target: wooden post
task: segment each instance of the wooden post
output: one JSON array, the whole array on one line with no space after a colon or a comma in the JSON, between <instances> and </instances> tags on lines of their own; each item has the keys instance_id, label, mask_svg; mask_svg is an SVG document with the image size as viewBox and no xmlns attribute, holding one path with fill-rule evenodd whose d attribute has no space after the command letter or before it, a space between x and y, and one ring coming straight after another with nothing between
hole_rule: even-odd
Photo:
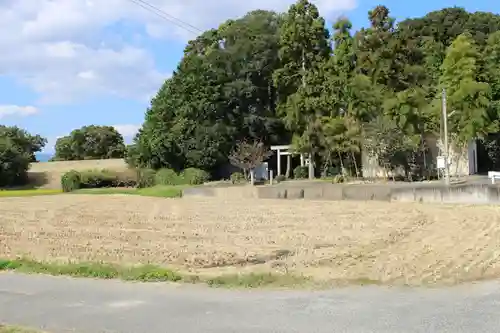
<instances>
[{"instance_id":1,"label":"wooden post","mask_svg":"<svg viewBox=\"0 0 500 333\"><path fill-rule=\"evenodd\" d=\"M281 151L279 148L277 151L277 176L281 175Z\"/></svg>"},{"instance_id":2,"label":"wooden post","mask_svg":"<svg viewBox=\"0 0 500 333\"><path fill-rule=\"evenodd\" d=\"M286 173L285 175L287 179L290 178L291 168L291 155L289 152L287 155L287 164Z\"/></svg>"},{"instance_id":3,"label":"wooden post","mask_svg":"<svg viewBox=\"0 0 500 333\"><path fill-rule=\"evenodd\" d=\"M314 180L314 170L313 159L313 155L311 152L309 155L309 167L308 165L309 180Z\"/></svg>"}]
</instances>

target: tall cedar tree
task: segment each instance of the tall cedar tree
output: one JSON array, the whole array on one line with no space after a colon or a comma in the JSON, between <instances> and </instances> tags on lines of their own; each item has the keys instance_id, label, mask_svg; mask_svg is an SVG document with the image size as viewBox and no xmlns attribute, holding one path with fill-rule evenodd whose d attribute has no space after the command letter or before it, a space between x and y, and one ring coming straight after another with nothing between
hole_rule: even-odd
<instances>
[{"instance_id":1,"label":"tall cedar tree","mask_svg":"<svg viewBox=\"0 0 500 333\"><path fill-rule=\"evenodd\" d=\"M274 83L278 92L278 112L284 119L287 126L293 133L293 143L301 151L310 153L312 157L309 170L309 178L314 177L313 161L319 147L318 135L320 114L322 110L317 108L317 100L321 98L325 64L330 56L331 50L328 31L325 27L325 21L319 14L317 7L307 0L299 0L296 4L292 5L284 17L280 30L279 68L274 72Z\"/></svg>"},{"instance_id":2,"label":"tall cedar tree","mask_svg":"<svg viewBox=\"0 0 500 333\"><path fill-rule=\"evenodd\" d=\"M490 105L490 88L488 84L477 81L478 70L477 61L479 54L476 46L472 38L465 34L461 34L448 49L442 67L441 88L446 90L448 107L451 115L448 120L449 131L456 144L461 148L464 147L471 140L478 137L482 137L492 130L496 130L496 126L488 121L488 109Z\"/></svg>"},{"instance_id":3,"label":"tall cedar tree","mask_svg":"<svg viewBox=\"0 0 500 333\"><path fill-rule=\"evenodd\" d=\"M360 129L358 116L360 115L359 100L354 92L359 90L356 86L355 74L356 62L356 56L354 46L354 40L350 32L352 25L348 19L340 18L334 25L334 33L333 37L334 53L326 64L325 79L323 91L325 95L323 99L325 109L321 118L320 140L322 149L323 169L323 175L336 160L344 173L344 158L348 159L354 167L357 176L359 175L357 155L360 151Z\"/></svg>"},{"instance_id":4,"label":"tall cedar tree","mask_svg":"<svg viewBox=\"0 0 500 333\"><path fill-rule=\"evenodd\" d=\"M487 45L484 52L484 66L485 76L486 82L490 85L492 96L492 108L490 114L490 118L493 118L493 120L498 120L500 116L500 31L491 34L488 39Z\"/></svg>"}]
</instances>

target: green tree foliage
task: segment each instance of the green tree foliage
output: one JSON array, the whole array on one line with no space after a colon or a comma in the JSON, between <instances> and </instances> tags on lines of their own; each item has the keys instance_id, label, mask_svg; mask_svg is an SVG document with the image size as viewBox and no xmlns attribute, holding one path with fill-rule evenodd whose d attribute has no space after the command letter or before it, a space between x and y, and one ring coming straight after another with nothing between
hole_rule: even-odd
<instances>
[{"instance_id":1,"label":"green tree foliage","mask_svg":"<svg viewBox=\"0 0 500 333\"><path fill-rule=\"evenodd\" d=\"M492 95L491 95L493 103L492 104L493 110L492 108L493 116L499 117L500 113L500 31L491 34L488 39L487 45L484 52L484 74L486 82L489 84L491 91Z\"/></svg>"},{"instance_id":2,"label":"green tree foliage","mask_svg":"<svg viewBox=\"0 0 500 333\"><path fill-rule=\"evenodd\" d=\"M26 131L17 127L11 127L0 125L0 187L9 186L24 185L27 181L27 173L30 163L35 161L35 153L41 151L45 145L47 140L38 135L31 135Z\"/></svg>"},{"instance_id":3,"label":"green tree foliage","mask_svg":"<svg viewBox=\"0 0 500 333\"><path fill-rule=\"evenodd\" d=\"M162 85L146 113L144 124L126 154L127 163L135 166L155 169L168 168L177 172L192 167L209 172L213 178L218 178L218 170L229 163L230 155L238 141L263 142L264 146L293 143L299 151L310 153L326 168L349 169L360 175L360 154L368 154L390 169L403 167L410 178L433 164L427 161L430 144L441 135L441 93L443 88L447 90L449 111L455 111L448 121L453 140L459 145L477 137L489 137L498 130L500 111L500 15L482 12L470 13L461 8L446 8L397 23L386 6L377 6L368 13L368 26L355 32L348 18L343 17L333 24L332 38L316 6L307 0L297 0L285 14L257 10L241 18L225 22L217 28L207 31L188 43L182 59L173 75ZM60 150L70 152L74 149L70 140L61 139Z\"/></svg>"},{"instance_id":4,"label":"green tree foliage","mask_svg":"<svg viewBox=\"0 0 500 333\"><path fill-rule=\"evenodd\" d=\"M329 43L329 33L325 26L325 21L319 14L318 8L307 0L299 0L296 4L292 5L289 10L284 16L280 31L279 66L274 73L274 82L278 92L278 112L283 118L287 126L293 133L293 143L297 150L311 154L313 158L318 153L320 118L325 111L325 101L322 86L326 78L325 66L330 56L331 50ZM314 176L310 168L310 177Z\"/></svg>"},{"instance_id":5,"label":"green tree foliage","mask_svg":"<svg viewBox=\"0 0 500 333\"><path fill-rule=\"evenodd\" d=\"M387 86L391 83L393 72L393 52L395 47L394 28L394 19L389 16L389 10L384 6L379 6L369 12L370 26L368 29L362 29L356 34L357 54L357 62L358 72L370 78L373 84L381 84Z\"/></svg>"},{"instance_id":6,"label":"green tree foliage","mask_svg":"<svg viewBox=\"0 0 500 333\"><path fill-rule=\"evenodd\" d=\"M5 138L9 140L15 148L27 154L28 154L29 162L35 162L36 160L35 153L40 152L47 143L47 139L42 137L39 135L32 135L26 131L16 126L10 126L0 125L0 138Z\"/></svg>"},{"instance_id":7,"label":"green tree foliage","mask_svg":"<svg viewBox=\"0 0 500 333\"><path fill-rule=\"evenodd\" d=\"M472 38L465 34L458 36L448 49L447 53L442 65L441 87L446 90L448 97L448 105L450 110L456 114L451 114L449 121L450 130L458 144L464 145L470 140L477 137L483 137L488 133L496 129L496 122L492 123L488 117L488 112L490 101L490 86L486 83L477 81L478 71L477 60L479 56L476 46Z\"/></svg>"},{"instance_id":8,"label":"green tree foliage","mask_svg":"<svg viewBox=\"0 0 500 333\"><path fill-rule=\"evenodd\" d=\"M491 34L488 38L487 43L483 55L483 77L486 83L488 83L491 90L491 101L488 116L490 122L498 122L500 118L500 30ZM484 138L483 143L488 156L490 164L490 169L497 170L500 168L500 134L494 133Z\"/></svg>"},{"instance_id":9,"label":"green tree foliage","mask_svg":"<svg viewBox=\"0 0 500 333\"><path fill-rule=\"evenodd\" d=\"M55 150L55 160L73 160L96 159L102 159L123 158L125 153L125 147L122 135L112 126L100 126L90 125L72 131L69 136L61 137L56 141Z\"/></svg>"},{"instance_id":10,"label":"green tree foliage","mask_svg":"<svg viewBox=\"0 0 500 333\"><path fill-rule=\"evenodd\" d=\"M418 148L419 138L418 136L407 135L396 122L395 120L388 116L381 115L369 123L365 124L364 128L365 140L364 144L367 148L367 153L376 153L372 156L377 158L380 164L387 170L393 170L398 167L403 167L407 172L410 167L409 158ZM411 174L407 177L411 177Z\"/></svg>"},{"instance_id":11,"label":"green tree foliage","mask_svg":"<svg viewBox=\"0 0 500 333\"><path fill-rule=\"evenodd\" d=\"M490 35L500 30L500 16L492 13L479 12L469 13L462 8L454 7L431 12L420 18L409 19L399 23L398 28L399 33L407 40L414 40L421 48L424 52L426 60L426 69L427 77L430 78L429 87L432 91L433 95L442 93L437 89L432 89L438 85L440 77L440 67L446 55L446 50L458 36L466 32L472 37L480 52L482 52Z\"/></svg>"},{"instance_id":12,"label":"green tree foliage","mask_svg":"<svg viewBox=\"0 0 500 333\"><path fill-rule=\"evenodd\" d=\"M361 122L373 112L370 108L370 104L373 103L373 87L367 76L356 74L356 67L357 54L354 45L354 39L351 34L350 30L353 26L347 18L341 18L334 24L333 47L333 54L325 64L325 81L322 99L326 108L320 120L320 134L321 153L323 161L323 173L325 177L335 161L339 162L341 171L345 173L344 162L345 157L351 160L355 168L356 175L360 174L357 164L357 156L360 152L361 138ZM370 93L363 88L368 88Z\"/></svg>"},{"instance_id":13,"label":"green tree foliage","mask_svg":"<svg viewBox=\"0 0 500 333\"><path fill-rule=\"evenodd\" d=\"M207 31L187 45L184 56L172 77L166 81L153 100L150 108L147 112L145 122L129 154L134 164L157 169L163 167L179 170L191 167L199 168L214 173L218 167L227 163L229 154L238 140L247 139L260 139L267 145L275 143L286 143L289 139L282 122L276 115L276 90L272 81L272 75L278 59L279 16L273 12L255 11L238 20L227 21L217 29Z\"/></svg>"}]
</instances>

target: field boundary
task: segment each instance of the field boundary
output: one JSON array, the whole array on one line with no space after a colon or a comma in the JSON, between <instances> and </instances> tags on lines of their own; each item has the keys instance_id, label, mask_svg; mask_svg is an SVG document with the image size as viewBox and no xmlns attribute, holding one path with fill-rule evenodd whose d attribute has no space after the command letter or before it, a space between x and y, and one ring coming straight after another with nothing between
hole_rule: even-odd
<instances>
[{"instance_id":1,"label":"field boundary","mask_svg":"<svg viewBox=\"0 0 500 333\"><path fill-rule=\"evenodd\" d=\"M415 186L404 184L400 185L358 184L333 184L317 182L313 183L309 182L304 184L296 183L289 186L282 184L272 186L268 185L260 186L206 187L190 188L183 190L182 197L205 197L255 199L290 199L340 201L348 200L355 201L411 202L428 203L480 204L500 204L500 187L493 185L476 185L458 184L447 187L442 185L430 184Z\"/></svg>"}]
</instances>

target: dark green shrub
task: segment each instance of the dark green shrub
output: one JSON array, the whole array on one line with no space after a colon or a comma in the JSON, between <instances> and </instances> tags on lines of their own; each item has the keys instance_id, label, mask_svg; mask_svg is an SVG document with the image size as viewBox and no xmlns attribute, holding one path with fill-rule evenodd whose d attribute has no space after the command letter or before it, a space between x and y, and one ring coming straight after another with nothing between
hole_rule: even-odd
<instances>
[{"instance_id":1,"label":"dark green shrub","mask_svg":"<svg viewBox=\"0 0 500 333\"><path fill-rule=\"evenodd\" d=\"M293 175L294 179L304 179L308 178L308 167L306 166L297 166L293 171Z\"/></svg>"},{"instance_id":2,"label":"dark green shrub","mask_svg":"<svg viewBox=\"0 0 500 333\"><path fill-rule=\"evenodd\" d=\"M116 186L117 178L118 178L117 173L109 170L103 169L101 170L96 169L84 171L80 173L81 181L81 188L97 188L112 187Z\"/></svg>"},{"instance_id":3,"label":"dark green shrub","mask_svg":"<svg viewBox=\"0 0 500 333\"><path fill-rule=\"evenodd\" d=\"M113 183L113 187L136 187L137 185L137 172L134 170L130 169L125 171L119 172L116 175L116 179L114 185Z\"/></svg>"},{"instance_id":4,"label":"dark green shrub","mask_svg":"<svg viewBox=\"0 0 500 333\"><path fill-rule=\"evenodd\" d=\"M341 174L341 171L339 167L335 166L330 166L323 170L323 176L328 178L337 176L337 175Z\"/></svg>"},{"instance_id":5,"label":"dark green shrub","mask_svg":"<svg viewBox=\"0 0 500 333\"><path fill-rule=\"evenodd\" d=\"M236 184L246 182L245 176L240 172L235 172L231 174L230 179L233 184Z\"/></svg>"},{"instance_id":6,"label":"dark green shrub","mask_svg":"<svg viewBox=\"0 0 500 333\"><path fill-rule=\"evenodd\" d=\"M194 185L199 185L203 184L209 180L209 174L206 172L202 170L194 168L187 168L182 172L181 176L185 184Z\"/></svg>"},{"instance_id":7,"label":"dark green shrub","mask_svg":"<svg viewBox=\"0 0 500 333\"><path fill-rule=\"evenodd\" d=\"M71 192L73 191L81 188L81 177L80 173L74 170L71 170L71 171L64 173L61 178L61 184L63 192Z\"/></svg>"},{"instance_id":8,"label":"dark green shrub","mask_svg":"<svg viewBox=\"0 0 500 333\"><path fill-rule=\"evenodd\" d=\"M144 169L138 169L137 172L137 187L142 188L153 187L155 184L155 179L156 171L152 169L142 168Z\"/></svg>"},{"instance_id":9,"label":"dark green shrub","mask_svg":"<svg viewBox=\"0 0 500 333\"><path fill-rule=\"evenodd\" d=\"M157 171L155 177L155 185L177 185L182 184L183 180L174 170L165 168Z\"/></svg>"},{"instance_id":10,"label":"dark green shrub","mask_svg":"<svg viewBox=\"0 0 500 333\"><path fill-rule=\"evenodd\" d=\"M286 181L288 179L283 175L278 175L277 177L276 175L275 181L279 183L280 182Z\"/></svg>"},{"instance_id":11,"label":"dark green shrub","mask_svg":"<svg viewBox=\"0 0 500 333\"><path fill-rule=\"evenodd\" d=\"M30 154L23 152L8 138L0 138L0 186L14 186L27 184L28 176L27 172L29 168L30 160Z\"/></svg>"}]
</instances>

